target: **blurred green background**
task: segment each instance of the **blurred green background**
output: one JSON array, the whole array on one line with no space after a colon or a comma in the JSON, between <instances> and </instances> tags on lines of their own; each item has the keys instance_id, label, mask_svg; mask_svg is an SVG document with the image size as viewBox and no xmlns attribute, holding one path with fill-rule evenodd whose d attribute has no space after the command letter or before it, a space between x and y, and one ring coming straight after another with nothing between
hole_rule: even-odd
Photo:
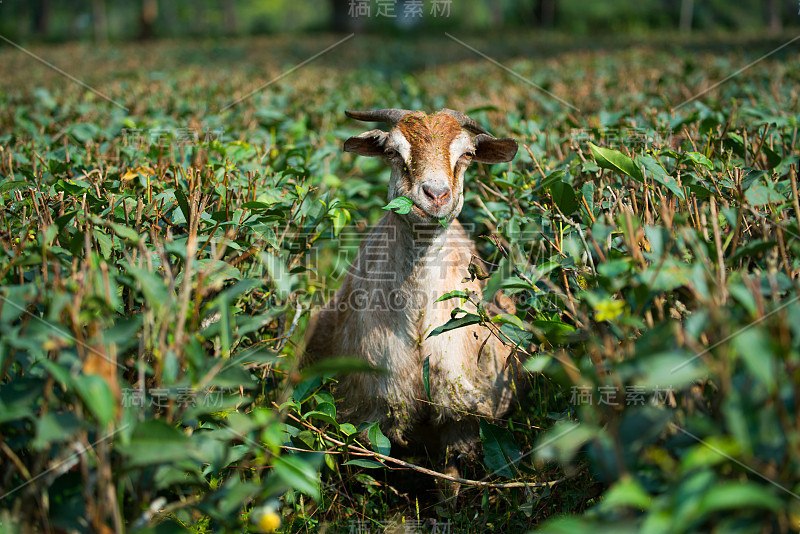
<instances>
[{"instance_id":1,"label":"blurred green background","mask_svg":"<svg viewBox=\"0 0 800 534\"><path fill-rule=\"evenodd\" d=\"M210 36L223 36L317 31L358 32L416 32L434 29L479 31L506 28L552 29L568 33L585 34L615 32L739 30L754 31L777 31L800 24L798 0L749 0L734 2L727 0L641 0L634 2L624 0L590 1L524 0L157 0L35 0L27 2L7 0L1 3L0 32L8 38L51 41L91 40L97 41Z\"/></svg>"}]
</instances>

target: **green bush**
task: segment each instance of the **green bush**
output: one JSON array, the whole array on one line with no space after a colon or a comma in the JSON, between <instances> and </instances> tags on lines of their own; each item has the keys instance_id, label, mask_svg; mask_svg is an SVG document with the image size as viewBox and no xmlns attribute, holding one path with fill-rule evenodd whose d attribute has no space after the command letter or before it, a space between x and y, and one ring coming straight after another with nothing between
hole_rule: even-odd
<instances>
[{"instance_id":1,"label":"green bush","mask_svg":"<svg viewBox=\"0 0 800 534\"><path fill-rule=\"evenodd\" d=\"M276 39L254 41L253 59L265 68L229 64L225 53L207 59L202 48L161 42L162 56L126 49L118 57L101 52L73 75L104 84L100 95L10 61L0 84L0 242L0 524L19 531L255 531L281 516L284 531L350 531L355 523L374 530L399 520L414 521L423 531L448 525L455 531L570 531L725 532L793 531L798 527L798 337L800 327L797 171L796 57L769 58L697 100L678 105L753 59L737 54L709 55L702 46L669 54L670 42L648 49L565 53L557 65L520 56L511 37L506 56L514 70L581 109L573 109L481 62L452 60L457 53L435 40L396 44L409 75L374 68L387 62L381 45L368 58L344 49L328 63L313 64L233 107L225 107L297 58L293 43ZM457 501L410 496L393 489L389 444L377 426L359 428L337 421L335 401L325 387L336 373L364 370L347 359L300 371L296 365L308 316L335 288L365 229L382 214L388 173L379 163L340 154L341 141L364 126L346 122L343 109L388 107L461 108L499 134L516 136L525 146L514 165L472 168L462 220L471 224L489 275L484 301L501 290L516 302L517 314L492 318L485 310L473 317L513 347L533 386L510 421L481 422L486 479L463 485ZM58 65L84 52L70 47L42 51ZM421 51L443 60L426 66Z\"/></svg>"}]
</instances>

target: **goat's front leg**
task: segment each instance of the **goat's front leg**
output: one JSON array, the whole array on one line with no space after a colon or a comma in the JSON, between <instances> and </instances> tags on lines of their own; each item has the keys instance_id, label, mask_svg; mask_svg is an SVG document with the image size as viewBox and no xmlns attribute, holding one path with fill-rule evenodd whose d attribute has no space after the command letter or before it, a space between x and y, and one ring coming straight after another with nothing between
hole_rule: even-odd
<instances>
[{"instance_id":1,"label":"goat's front leg","mask_svg":"<svg viewBox=\"0 0 800 534\"><path fill-rule=\"evenodd\" d=\"M439 465L442 473L457 478L464 478L465 468L476 463L478 456L479 424L476 418L470 417L448 423L443 427L441 436ZM450 505L454 505L462 484L441 479L437 484L441 498L447 501Z\"/></svg>"}]
</instances>

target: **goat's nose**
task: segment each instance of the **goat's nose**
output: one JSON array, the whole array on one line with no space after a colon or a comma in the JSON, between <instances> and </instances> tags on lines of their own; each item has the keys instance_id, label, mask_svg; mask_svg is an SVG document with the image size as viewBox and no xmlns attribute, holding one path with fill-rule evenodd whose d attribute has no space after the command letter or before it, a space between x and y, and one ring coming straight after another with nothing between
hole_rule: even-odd
<instances>
[{"instance_id":1,"label":"goat's nose","mask_svg":"<svg viewBox=\"0 0 800 534\"><path fill-rule=\"evenodd\" d=\"M437 185L423 184L422 188L425 194L432 203L436 206L442 206L450 197L451 192L450 187L443 185Z\"/></svg>"}]
</instances>

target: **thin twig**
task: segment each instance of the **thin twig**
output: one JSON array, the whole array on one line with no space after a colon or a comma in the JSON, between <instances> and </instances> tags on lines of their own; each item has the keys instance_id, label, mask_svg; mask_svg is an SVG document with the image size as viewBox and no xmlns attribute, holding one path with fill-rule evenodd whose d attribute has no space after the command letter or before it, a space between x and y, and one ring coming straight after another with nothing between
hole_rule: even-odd
<instances>
[{"instance_id":1,"label":"thin twig","mask_svg":"<svg viewBox=\"0 0 800 534\"><path fill-rule=\"evenodd\" d=\"M467 485L495 488L514 488L523 487L527 488L550 487L567 480L568 476L552 481L531 483L527 482L493 483L483 481L460 478L435 471L392 457L368 450L352 444L347 444L329 436L323 431L291 414L287 414L287 417L315 432L324 439L340 447L346 447L351 451L361 456L368 456L396 464L402 467L408 468L427 475L457 483ZM273 406L277 406L273 401Z\"/></svg>"}]
</instances>

